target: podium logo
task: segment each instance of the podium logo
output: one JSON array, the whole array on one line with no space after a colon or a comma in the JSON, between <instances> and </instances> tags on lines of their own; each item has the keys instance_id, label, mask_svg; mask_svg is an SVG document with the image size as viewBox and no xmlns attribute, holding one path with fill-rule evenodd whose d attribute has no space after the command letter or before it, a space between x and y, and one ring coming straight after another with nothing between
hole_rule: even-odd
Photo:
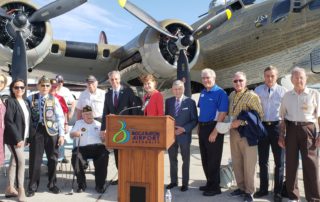
<instances>
[{"instance_id":1,"label":"podium logo","mask_svg":"<svg viewBox=\"0 0 320 202\"><path fill-rule=\"evenodd\" d=\"M127 129L126 131L126 122L122 121L119 121L119 122L121 125L121 127L119 131L115 134L114 135L112 141L115 143L123 144L129 141L130 137L130 133Z\"/></svg>"}]
</instances>

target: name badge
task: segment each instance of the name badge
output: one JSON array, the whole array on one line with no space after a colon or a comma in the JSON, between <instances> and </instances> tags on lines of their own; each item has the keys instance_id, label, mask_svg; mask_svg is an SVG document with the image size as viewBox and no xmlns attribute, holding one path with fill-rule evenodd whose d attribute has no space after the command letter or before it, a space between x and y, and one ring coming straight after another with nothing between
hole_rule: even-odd
<instances>
[{"instance_id":1,"label":"name badge","mask_svg":"<svg viewBox=\"0 0 320 202\"><path fill-rule=\"evenodd\" d=\"M53 101L52 100L48 100L46 105L49 107L53 107Z\"/></svg>"}]
</instances>

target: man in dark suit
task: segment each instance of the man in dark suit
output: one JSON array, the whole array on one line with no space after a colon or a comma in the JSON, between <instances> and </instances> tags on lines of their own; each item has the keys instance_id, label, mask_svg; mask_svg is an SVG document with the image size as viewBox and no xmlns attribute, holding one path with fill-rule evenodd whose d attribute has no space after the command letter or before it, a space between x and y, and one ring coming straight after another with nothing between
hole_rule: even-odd
<instances>
[{"instance_id":1,"label":"man in dark suit","mask_svg":"<svg viewBox=\"0 0 320 202\"><path fill-rule=\"evenodd\" d=\"M169 155L170 163L170 170L171 184L167 185L167 189L170 189L178 185L177 173L178 173L177 167L178 163L177 159L178 151L179 146L180 148L183 162L182 171L182 184L181 191L187 191L188 189L189 174L190 160L190 149L192 130L197 124L198 119L196 106L195 101L188 97L184 96L184 84L181 80L176 80L172 86L172 92L174 96L165 100L165 114L171 116L175 118L175 141L168 151Z\"/></svg>"},{"instance_id":2,"label":"man in dark suit","mask_svg":"<svg viewBox=\"0 0 320 202\"><path fill-rule=\"evenodd\" d=\"M105 95L105 99L103 112L102 119L101 132L101 136L104 136L106 128L106 116L110 114L119 115L120 111L122 115L131 115L136 114L136 110L132 109L128 109L128 108L133 107L137 104L135 104L136 98L131 88L123 86L120 82L121 82L120 73L119 71L112 71L108 73L109 81L110 82L112 87ZM114 149L115 160L116 162L116 166L118 169L118 150ZM116 180L117 181L113 181L112 185L115 185L119 182Z\"/></svg>"}]
</instances>

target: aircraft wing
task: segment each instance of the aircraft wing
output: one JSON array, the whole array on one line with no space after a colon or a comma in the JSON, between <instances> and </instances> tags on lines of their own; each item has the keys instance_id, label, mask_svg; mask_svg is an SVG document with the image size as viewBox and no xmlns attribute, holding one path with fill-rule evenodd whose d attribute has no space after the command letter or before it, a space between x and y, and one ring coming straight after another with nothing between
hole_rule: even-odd
<instances>
[{"instance_id":1,"label":"aircraft wing","mask_svg":"<svg viewBox=\"0 0 320 202\"><path fill-rule=\"evenodd\" d=\"M84 43L80 42L62 41L55 40L52 45L49 54L44 58L42 62L36 65L30 75L32 77L38 77L44 75L44 74L50 77L54 77L56 74L60 74L64 76L65 81L69 83L83 83L87 75L95 75L99 81L103 81L107 78L107 74L109 71L116 70L120 60L121 52L121 46L112 45L106 44ZM118 56L114 53L117 52Z\"/></svg>"},{"instance_id":2,"label":"aircraft wing","mask_svg":"<svg viewBox=\"0 0 320 202\"><path fill-rule=\"evenodd\" d=\"M36 7L30 0L2 0L0 4L0 65L5 66L5 71L10 72L14 78L27 78L27 70L30 77L39 77L43 75L53 77L57 74L62 74L68 83L82 83L87 75L91 74L95 76L101 81L105 80L108 72L112 70L120 70L123 81L130 85L141 86L139 78L142 74L153 74L159 83L158 88L163 89L171 87L171 82L178 77L187 78L190 70L196 63L200 52L199 39L208 34L231 17L231 13L228 9L207 20L194 29L180 20L170 20L158 21L151 19L152 17L128 1L123 7L148 25L138 36L124 46L115 46L99 42L99 44L53 40L52 28L48 20L77 7L88 0L57 0L40 8Z\"/></svg>"}]
</instances>

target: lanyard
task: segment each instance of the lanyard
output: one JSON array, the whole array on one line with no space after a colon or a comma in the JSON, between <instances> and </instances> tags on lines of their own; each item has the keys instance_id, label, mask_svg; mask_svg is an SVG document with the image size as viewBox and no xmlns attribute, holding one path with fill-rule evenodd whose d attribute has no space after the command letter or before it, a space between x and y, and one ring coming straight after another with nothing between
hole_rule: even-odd
<instances>
[{"instance_id":1,"label":"lanyard","mask_svg":"<svg viewBox=\"0 0 320 202\"><path fill-rule=\"evenodd\" d=\"M246 93L248 89L247 88L241 96L236 103L235 105L234 102L235 99L233 99L233 110L232 108L233 114L234 112L236 108L236 107L240 101L243 97L245 93Z\"/></svg>"}]
</instances>

